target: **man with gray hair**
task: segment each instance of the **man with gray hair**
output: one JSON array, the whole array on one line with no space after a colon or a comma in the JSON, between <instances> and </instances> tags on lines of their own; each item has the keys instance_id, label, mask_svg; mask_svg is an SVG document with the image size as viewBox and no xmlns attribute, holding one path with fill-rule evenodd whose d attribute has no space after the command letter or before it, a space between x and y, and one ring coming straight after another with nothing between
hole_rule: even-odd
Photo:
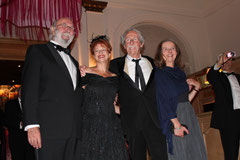
<instances>
[{"instance_id":1,"label":"man with gray hair","mask_svg":"<svg viewBox=\"0 0 240 160\"><path fill-rule=\"evenodd\" d=\"M120 83L118 95L120 106L121 120L124 132L126 136L129 146L130 155L133 160L146 160L146 155L147 147L153 160L168 160L167 153L166 140L161 130L157 111L155 91L154 72L154 66L153 59L149 57L141 55L141 50L144 45L144 39L139 30L133 29L128 29L121 37L121 42L123 46L127 53L124 57L116 58L110 62L110 71L116 74L120 77Z\"/></svg>"},{"instance_id":2,"label":"man with gray hair","mask_svg":"<svg viewBox=\"0 0 240 160\"><path fill-rule=\"evenodd\" d=\"M80 129L79 123L82 92L82 89L80 83L81 79L77 61L70 55L70 49L68 47L72 41L75 35L75 32L72 20L68 18L61 18L52 25L50 29L51 35L50 40L47 44L33 45L30 46L27 51L22 77L22 99L24 122L25 131L27 131L29 143L35 148L38 155L39 160L73 160L73 153L77 136L81 132L77 129Z\"/></svg>"}]
</instances>

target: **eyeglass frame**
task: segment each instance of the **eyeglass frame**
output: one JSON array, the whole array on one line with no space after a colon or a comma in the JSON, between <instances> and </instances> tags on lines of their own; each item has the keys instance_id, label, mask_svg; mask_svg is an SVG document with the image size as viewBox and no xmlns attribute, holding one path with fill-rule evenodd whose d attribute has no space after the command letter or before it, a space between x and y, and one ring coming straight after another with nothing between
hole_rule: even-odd
<instances>
[{"instance_id":1,"label":"eyeglass frame","mask_svg":"<svg viewBox=\"0 0 240 160\"><path fill-rule=\"evenodd\" d=\"M60 24L56 25L56 27L63 27L61 28L66 29L74 32L75 34L75 27L73 26L69 26L65 23Z\"/></svg>"}]
</instances>

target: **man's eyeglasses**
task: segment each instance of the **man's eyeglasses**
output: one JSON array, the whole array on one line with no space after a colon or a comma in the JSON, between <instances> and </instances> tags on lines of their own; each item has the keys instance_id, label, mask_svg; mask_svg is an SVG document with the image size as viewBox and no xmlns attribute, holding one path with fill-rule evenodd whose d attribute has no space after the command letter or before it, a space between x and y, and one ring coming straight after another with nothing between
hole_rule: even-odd
<instances>
[{"instance_id":1,"label":"man's eyeglasses","mask_svg":"<svg viewBox=\"0 0 240 160\"><path fill-rule=\"evenodd\" d=\"M128 44L130 41L137 42L140 40L136 37L132 38L126 38L125 40Z\"/></svg>"},{"instance_id":2,"label":"man's eyeglasses","mask_svg":"<svg viewBox=\"0 0 240 160\"><path fill-rule=\"evenodd\" d=\"M75 30L74 26L69 26L65 23L61 23L63 24L56 25L56 27L63 27L61 28L65 29L75 32Z\"/></svg>"}]
</instances>

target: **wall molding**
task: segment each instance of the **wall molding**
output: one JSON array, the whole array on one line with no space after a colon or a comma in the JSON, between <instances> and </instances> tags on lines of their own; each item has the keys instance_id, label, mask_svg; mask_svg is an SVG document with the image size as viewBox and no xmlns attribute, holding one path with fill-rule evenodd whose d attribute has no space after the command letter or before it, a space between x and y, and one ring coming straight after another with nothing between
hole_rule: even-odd
<instances>
[{"instance_id":1,"label":"wall molding","mask_svg":"<svg viewBox=\"0 0 240 160\"><path fill-rule=\"evenodd\" d=\"M195 8L186 8L174 7L167 5L163 5L160 3L150 3L147 1L143 2L145 3L137 2L125 2L127 1L119 2L109 2L109 7L118 8L124 8L135 9L139 10L146 11L161 13L175 15L191 17L199 18L203 18L211 15L218 11L218 10L223 8L227 6L233 2L235 0L221 0L223 1L218 2L220 1L207 5L205 6L207 7L197 9Z\"/></svg>"}]
</instances>

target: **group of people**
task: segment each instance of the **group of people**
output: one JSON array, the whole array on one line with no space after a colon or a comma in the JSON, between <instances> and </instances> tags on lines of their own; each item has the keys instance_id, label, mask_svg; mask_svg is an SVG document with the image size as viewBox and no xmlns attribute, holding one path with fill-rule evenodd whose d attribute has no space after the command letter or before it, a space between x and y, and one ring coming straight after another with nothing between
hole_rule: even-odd
<instances>
[{"instance_id":1,"label":"group of people","mask_svg":"<svg viewBox=\"0 0 240 160\"><path fill-rule=\"evenodd\" d=\"M193 99L200 87L199 83L192 79L186 80L186 76L180 68L179 61L181 55L180 50L174 41L167 40L160 43L155 60L141 54L145 39L137 29L128 29L121 37L121 42L127 53L125 56L110 61L112 48L106 35L93 38L90 45L91 53L96 62L96 67L81 67L81 75L78 63L69 53L68 47L74 37L74 28L71 20L67 18L61 18L55 22L51 28L51 39L49 43L41 45L33 45L28 48L23 72L22 99L25 127L28 134L28 141L37 151L39 160L54 159L63 159L110 160L114 159L125 160L129 159L136 160L142 160L146 159L147 148L153 160L182 159L207 159L206 152L197 119L189 102ZM169 131L172 123L173 132ZM126 142L129 148L127 153ZM189 85L192 90L189 92Z\"/></svg>"},{"instance_id":2,"label":"group of people","mask_svg":"<svg viewBox=\"0 0 240 160\"><path fill-rule=\"evenodd\" d=\"M193 79L188 79L182 70L180 49L174 40L163 40L159 45L154 59L141 54L144 43L144 39L141 33L135 29L128 29L121 37L121 43L127 53L124 57L117 58L110 61L112 48L107 36L97 36L90 42L90 51L96 63L95 67L79 67L78 62L72 57L68 48L75 35L73 23L69 18L60 18L51 27L50 42L46 44L32 45L28 48L23 72L22 91L22 102L24 122L24 128L28 135L28 142L35 148L38 160L114 160L146 160L147 149L153 160L203 160L207 159L206 151L198 122L190 102L200 89L200 83Z\"/></svg>"}]
</instances>

